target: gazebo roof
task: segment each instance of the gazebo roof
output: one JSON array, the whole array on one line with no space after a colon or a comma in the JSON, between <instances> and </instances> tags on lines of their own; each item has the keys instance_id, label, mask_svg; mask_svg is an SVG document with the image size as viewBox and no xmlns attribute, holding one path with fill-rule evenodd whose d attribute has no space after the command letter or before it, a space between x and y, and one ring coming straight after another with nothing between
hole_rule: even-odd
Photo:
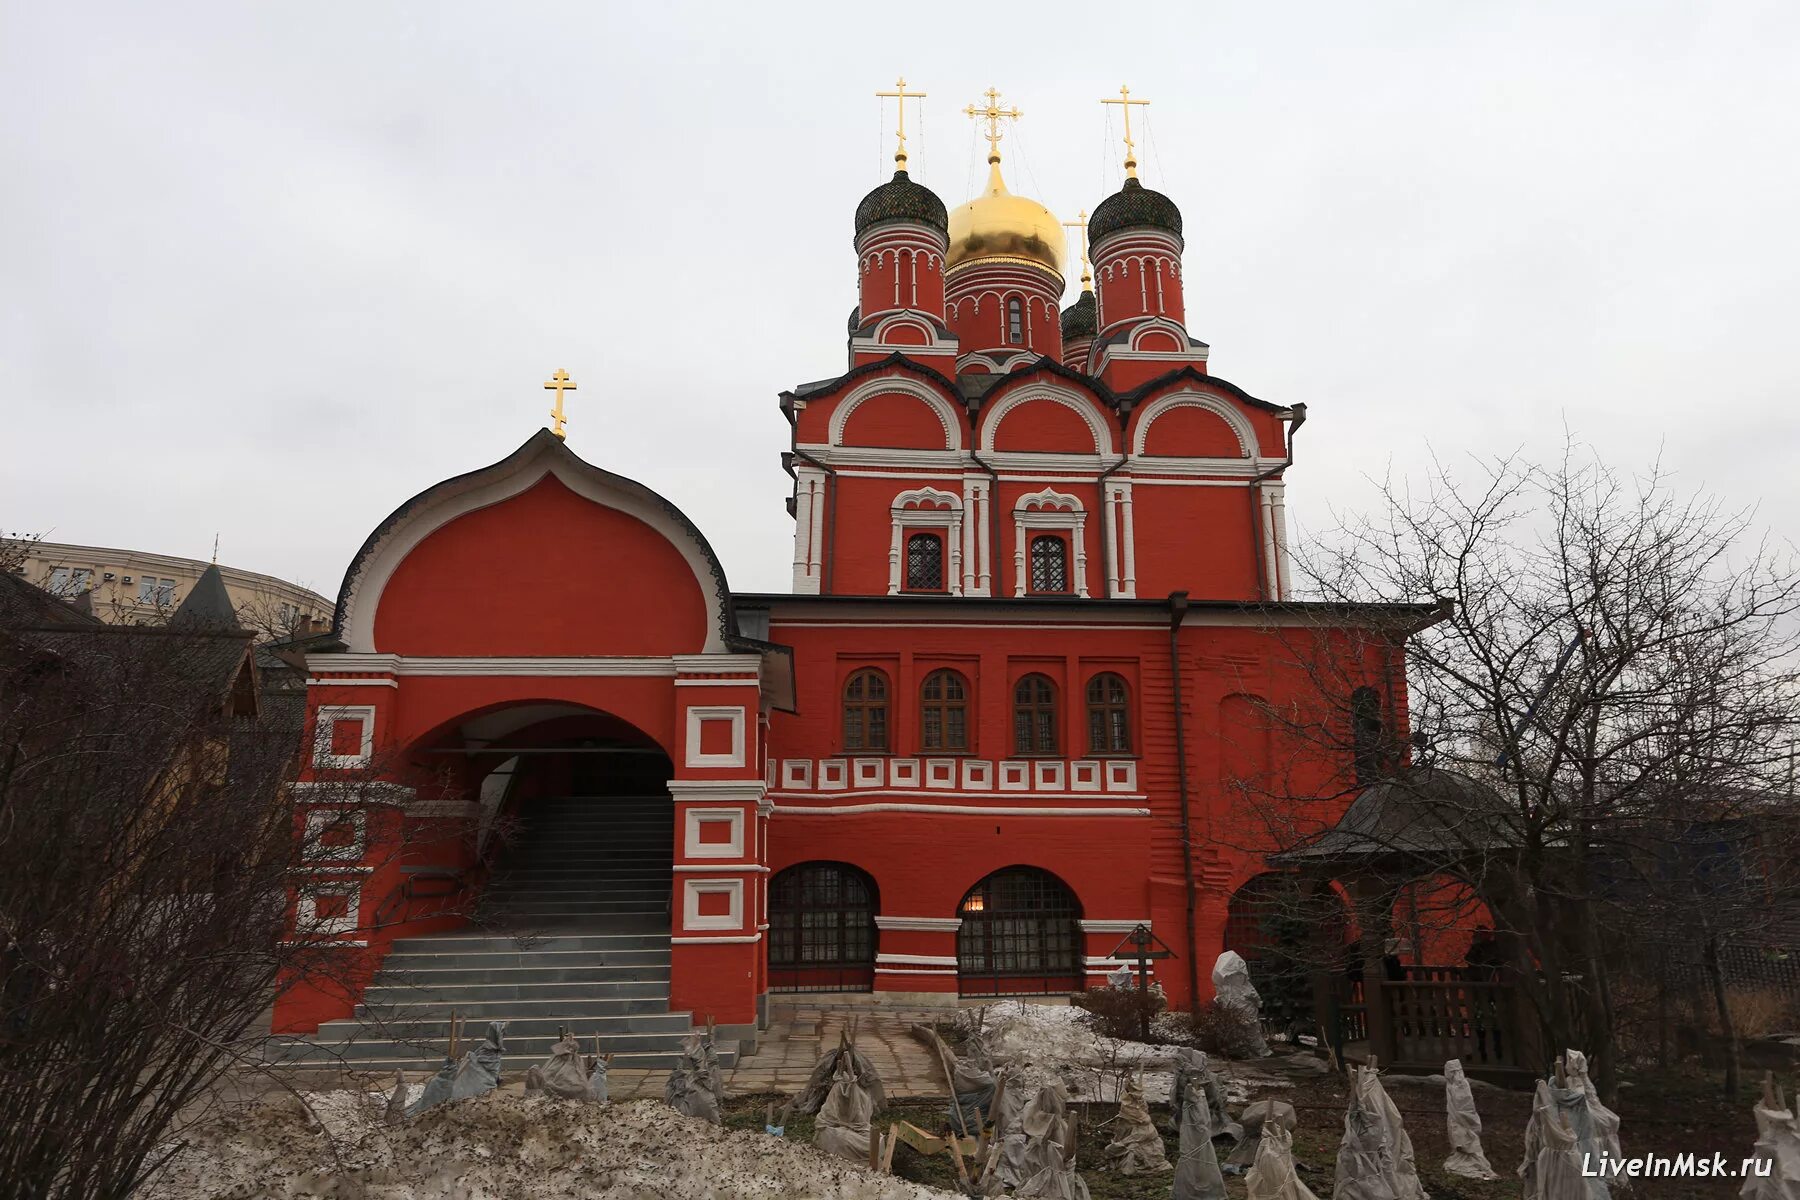
<instances>
[{"instance_id":1,"label":"gazebo roof","mask_svg":"<svg viewBox=\"0 0 1800 1200\"><path fill-rule=\"evenodd\" d=\"M1516 815L1505 797L1491 787L1460 772L1417 766L1363 789L1334 826L1269 859L1272 865L1299 868L1360 863L1397 858L1428 858L1440 863L1515 846Z\"/></svg>"}]
</instances>

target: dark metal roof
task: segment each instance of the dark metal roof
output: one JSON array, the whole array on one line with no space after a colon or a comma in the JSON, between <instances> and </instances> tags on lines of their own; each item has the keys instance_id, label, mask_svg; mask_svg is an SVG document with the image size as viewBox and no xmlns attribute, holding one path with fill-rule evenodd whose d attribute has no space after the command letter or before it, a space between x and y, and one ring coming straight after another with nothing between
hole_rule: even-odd
<instances>
[{"instance_id":1,"label":"dark metal roof","mask_svg":"<svg viewBox=\"0 0 1800 1200\"><path fill-rule=\"evenodd\" d=\"M929 189L912 181L906 170L898 170L890 181L879 186L866 195L858 205L855 216L855 233L858 237L871 226L888 221L907 221L927 225L947 234L948 216L946 207L941 199Z\"/></svg>"},{"instance_id":2,"label":"dark metal roof","mask_svg":"<svg viewBox=\"0 0 1800 1200\"><path fill-rule=\"evenodd\" d=\"M1135 178L1127 178L1121 190L1100 203L1090 218L1087 231L1090 245L1098 245L1103 238L1124 229L1146 227L1159 229L1174 235L1180 241L1182 234L1182 218L1179 209L1167 196L1146 188Z\"/></svg>"},{"instance_id":3,"label":"dark metal roof","mask_svg":"<svg viewBox=\"0 0 1800 1200\"><path fill-rule=\"evenodd\" d=\"M230 598L216 563L206 568L170 619L169 628L187 631L229 632L241 630L235 606Z\"/></svg>"},{"instance_id":4,"label":"dark metal roof","mask_svg":"<svg viewBox=\"0 0 1800 1200\"><path fill-rule=\"evenodd\" d=\"M1489 785L1455 771L1415 766L1364 789L1333 827L1270 859L1272 864L1283 866L1323 865L1400 858L1427 858L1439 865L1518 845L1514 831L1518 816L1507 799Z\"/></svg>"},{"instance_id":5,"label":"dark metal roof","mask_svg":"<svg viewBox=\"0 0 1800 1200\"><path fill-rule=\"evenodd\" d=\"M1061 332L1065 341L1078 337L1093 337L1097 330L1097 304L1094 292L1084 291L1073 305L1061 313Z\"/></svg>"}]
</instances>

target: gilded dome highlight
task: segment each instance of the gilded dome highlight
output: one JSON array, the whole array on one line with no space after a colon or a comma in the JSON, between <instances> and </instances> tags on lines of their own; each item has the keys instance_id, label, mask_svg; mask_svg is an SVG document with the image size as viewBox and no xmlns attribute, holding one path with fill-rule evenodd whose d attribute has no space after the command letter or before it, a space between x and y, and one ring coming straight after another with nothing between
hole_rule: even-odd
<instances>
[{"instance_id":1,"label":"gilded dome highlight","mask_svg":"<svg viewBox=\"0 0 1800 1200\"><path fill-rule=\"evenodd\" d=\"M1065 231L1054 214L1034 200L1009 193L1002 178L997 157L990 158L990 176L984 193L949 213L947 266L951 271L968 262L992 260L1017 261L1040 266L1062 276L1065 250Z\"/></svg>"}]
</instances>

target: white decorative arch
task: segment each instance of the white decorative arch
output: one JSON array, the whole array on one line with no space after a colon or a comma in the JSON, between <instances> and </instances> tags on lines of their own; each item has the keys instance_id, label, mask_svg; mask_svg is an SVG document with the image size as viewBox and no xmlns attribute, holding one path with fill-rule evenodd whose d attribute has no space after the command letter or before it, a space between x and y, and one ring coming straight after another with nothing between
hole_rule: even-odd
<instances>
[{"instance_id":1,"label":"white decorative arch","mask_svg":"<svg viewBox=\"0 0 1800 1200\"><path fill-rule=\"evenodd\" d=\"M881 376L859 385L844 396L833 410L828 427L828 444L835 447L843 445L844 432L848 419L863 402L876 395L897 393L917 399L925 403L939 419L945 434L945 450L961 450L960 423L951 402L935 389L919 381L895 376Z\"/></svg>"},{"instance_id":2,"label":"white decorative arch","mask_svg":"<svg viewBox=\"0 0 1800 1200\"><path fill-rule=\"evenodd\" d=\"M724 652L728 590L720 567L701 535L671 504L645 486L582 461L548 430L541 430L512 455L489 467L442 482L408 501L368 540L350 569L339 600L338 632L349 653L375 653L373 630L383 591L408 555L434 533L460 517L517 497L550 475L589 502L627 514L656 530L681 554L698 584L708 616L704 653Z\"/></svg>"},{"instance_id":3,"label":"white decorative arch","mask_svg":"<svg viewBox=\"0 0 1800 1200\"><path fill-rule=\"evenodd\" d=\"M1049 400L1075 411L1088 426L1094 440L1094 451L1097 455L1110 453L1112 448L1110 433L1093 399L1073 389L1051 384L1040 383L1024 387L1001 400L984 414L980 448L984 451L995 450L995 434L1001 422L1010 411L1022 404L1037 400Z\"/></svg>"},{"instance_id":4,"label":"white decorative arch","mask_svg":"<svg viewBox=\"0 0 1800 1200\"><path fill-rule=\"evenodd\" d=\"M925 337L927 345L936 344L939 340L935 331L927 321L906 311L883 319L877 326L873 334L874 341L886 341L894 329L904 326L918 330Z\"/></svg>"},{"instance_id":5,"label":"white decorative arch","mask_svg":"<svg viewBox=\"0 0 1800 1200\"><path fill-rule=\"evenodd\" d=\"M889 595L897 594L902 590L905 531L910 528L944 528L947 558L944 570L945 590L952 595L963 595L962 549L964 540L964 506L960 495L944 490L926 486L897 493L890 507L891 526Z\"/></svg>"},{"instance_id":6,"label":"white decorative arch","mask_svg":"<svg viewBox=\"0 0 1800 1200\"><path fill-rule=\"evenodd\" d=\"M1148 432L1154 421L1167 412L1181 408L1199 408L1221 417L1237 438L1242 459L1257 456L1258 446L1255 430L1241 411L1221 397L1199 391L1182 391L1159 397L1141 411L1133 444L1133 457L1144 456Z\"/></svg>"},{"instance_id":7,"label":"white decorative arch","mask_svg":"<svg viewBox=\"0 0 1800 1200\"><path fill-rule=\"evenodd\" d=\"M1014 595L1019 598L1028 594L1027 584L1029 580L1027 557L1028 531L1049 530L1065 532L1069 535L1072 549L1071 579L1076 596L1089 597L1085 540L1086 511L1078 497L1047 487L1021 497L1014 510Z\"/></svg>"}]
</instances>

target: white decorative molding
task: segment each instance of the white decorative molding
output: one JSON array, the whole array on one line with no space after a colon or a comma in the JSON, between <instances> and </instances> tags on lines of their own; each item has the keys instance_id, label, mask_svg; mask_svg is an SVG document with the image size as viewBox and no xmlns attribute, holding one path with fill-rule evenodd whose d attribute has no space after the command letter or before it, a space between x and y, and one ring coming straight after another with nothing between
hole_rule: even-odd
<instances>
[{"instance_id":1,"label":"white decorative molding","mask_svg":"<svg viewBox=\"0 0 1800 1200\"><path fill-rule=\"evenodd\" d=\"M317 677L306 678L306 686L337 687L375 686L398 688L398 683L394 679L349 677L345 678Z\"/></svg>"},{"instance_id":2,"label":"white decorative molding","mask_svg":"<svg viewBox=\"0 0 1800 1200\"><path fill-rule=\"evenodd\" d=\"M886 759L877 758L855 758L852 763L853 770L852 777L853 786L857 788L884 786Z\"/></svg>"},{"instance_id":3,"label":"white decorative molding","mask_svg":"<svg viewBox=\"0 0 1800 1200\"><path fill-rule=\"evenodd\" d=\"M1110 432L1093 398L1075 389L1040 382L1024 386L1004 398L983 413L980 447L984 453L995 449L996 433L1004 417L1018 406L1035 401L1047 400L1061 405L1077 413L1087 425L1093 438L1095 455L1114 453Z\"/></svg>"},{"instance_id":4,"label":"white decorative molding","mask_svg":"<svg viewBox=\"0 0 1800 1200\"><path fill-rule=\"evenodd\" d=\"M818 789L822 791L843 790L848 787L848 763L846 759L820 759L818 766Z\"/></svg>"},{"instance_id":5,"label":"white decorative molding","mask_svg":"<svg viewBox=\"0 0 1800 1200\"><path fill-rule=\"evenodd\" d=\"M1105 760L1105 784L1107 792L1135 792L1137 787L1137 764L1135 760Z\"/></svg>"},{"instance_id":6,"label":"white decorative molding","mask_svg":"<svg viewBox=\"0 0 1800 1200\"><path fill-rule=\"evenodd\" d=\"M1094 760L1077 760L1070 764L1070 790L1078 792L1096 792L1101 790L1102 784L1101 764Z\"/></svg>"},{"instance_id":7,"label":"white decorative molding","mask_svg":"<svg viewBox=\"0 0 1800 1200\"><path fill-rule=\"evenodd\" d=\"M740 859L744 857L744 810L737 808L707 808L691 807L685 810L684 857L696 859ZM707 842L702 835L702 828L707 825L726 826L727 840L723 842Z\"/></svg>"},{"instance_id":8,"label":"white decorative molding","mask_svg":"<svg viewBox=\"0 0 1800 1200\"><path fill-rule=\"evenodd\" d=\"M769 790L762 779L724 779L694 780L672 779L665 785L672 799L678 801L698 801L755 803L763 799Z\"/></svg>"},{"instance_id":9,"label":"white decorative molding","mask_svg":"<svg viewBox=\"0 0 1800 1200\"><path fill-rule=\"evenodd\" d=\"M360 927L361 884L356 882L315 882L301 885L298 889L298 911L296 915L296 932L305 937L333 937L357 931ZM328 897L345 899L345 912L336 916L320 916L317 911L318 901Z\"/></svg>"},{"instance_id":10,"label":"white decorative molding","mask_svg":"<svg viewBox=\"0 0 1800 1200\"><path fill-rule=\"evenodd\" d=\"M1238 440L1241 458L1257 457L1258 443L1254 428L1240 409L1220 396L1196 390L1184 390L1159 397L1148 404L1137 415L1136 431L1132 444L1134 458L1145 456L1148 434L1157 419L1171 411L1184 408L1199 409L1220 417Z\"/></svg>"},{"instance_id":11,"label":"white decorative molding","mask_svg":"<svg viewBox=\"0 0 1800 1200\"><path fill-rule=\"evenodd\" d=\"M714 944L753 944L762 940L763 933L759 932L751 935L739 936L671 936L671 943L691 945Z\"/></svg>"},{"instance_id":12,"label":"white decorative molding","mask_svg":"<svg viewBox=\"0 0 1800 1200\"><path fill-rule=\"evenodd\" d=\"M1030 787L1030 762L1021 760L1011 760L998 763L998 785L1000 791L1028 791Z\"/></svg>"},{"instance_id":13,"label":"white decorative molding","mask_svg":"<svg viewBox=\"0 0 1800 1200\"><path fill-rule=\"evenodd\" d=\"M953 790L957 787L958 767L958 760L951 758L934 758L925 760L924 769L924 786L928 789L946 789Z\"/></svg>"},{"instance_id":14,"label":"white decorative molding","mask_svg":"<svg viewBox=\"0 0 1800 1200\"><path fill-rule=\"evenodd\" d=\"M1148 928L1152 927L1151 919L1147 917L1140 919L1079 919L1078 924L1082 931L1096 933L1115 933L1124 934L1129 933L1140 925Z\"/></svg>"},{"instance_id":15,"label":"white decorative molding","mask_svg":"<svg viewBox=\"0 0 1800 1200\"><path fill-rule=\"evenodd\" d=\"M885 964L909 966L945 966L954 967L959 963L956 956L900 954L882 952L877 954L875 961L878 966Z\"/></svg>"},{"instance_id":16,"label":"white decorative molding","mask_svg":"<svg viewBox=\"0 0 1800 1200\"><path fill-rule=\"evenodd\" d=\"M309 863L357 863L363 858L366 846L366 815L359 810L331 807L317 807L306 812L303 850ZM324 843L322 839L326 831L347 826L353 833L347 845L334 846Z\"/></svg>"},{"instance_id":17,"label":"white decorative molding","mask_svg":"<svg viewBox=\"0 0 1800 1200\"><path fill-rule=\"evenodd\" d=\"M1133 807L1016 807L920 803L860 803L825 806L772 805L774 815L815 816L849 816L884 812L925 813L962 816L1121 817L1146 817L1151 814L1149 808Z\"/></svg>"},{"instance_id":18,"label":"white decorative molding","mask_svg":"<svg viewBox=\"0 0 1800 1200\"><path fill-rule=\"evenodd\" d=\"M372 761L375 707L371 705L321 705L316 708L312 765L320 769L352 769L366 766ZM340 722L359 722L359 751L351 754L334 753L336 725Z\"/></svg>"},{"instance_id":19,"label":"white decorative molding","mask_svg":"<svg viewBox=\"0 0 1800 1200\"><path fill-rule=\"evenodd\" d=\"M945 434L945 450L959 451L963 448L960 434L961 422L950 400L928 384L907 377L884 375L869 380L853 389L838 401L832 412L828 427L829 444L833 447L843 447L844 432L849 418L866 400L878 395L899 394L924 402L938 418Z\"/></svg>"},{"instance_id":20,"label":"white decorative molding","mask_svg":"<svg viewBox=\"0 0 1800 1200\"><path fill-rule=\"evenodd\" d=\"M1089 597L1085 535L1086 513L1078 497L1047 487L1020 498L1014 510L1015 541L1014 546L1014 597L1025 597L1029 591L1028 530L1047 530L1067 533L1070 537L1073 562L1064 563L1072 594L1084 598Z\"/></svg>"},{"instance_id":21,"label":"white decorative molding","mask_svg":"<svg viewBox=\"0 0 1800 1200\"><path fill-rule=\"evenodd\" d=\"M897 788L917 788L920 784L920 763L918 759L910 758L897 758L890 760L888 769L890 786Z\"/></svg>"},{"instance_id":22,"label":"white decorative molding","mask_svg":"<svg viewBox=\"0 0 1800 1200\"><path fill-rule=\"evenodd\" d=\"M741 706L695 706L687 708L685 764L691 768L739 768L745 765L746 758L745 709ZM729 751L717 753L705 753L702 748L702 729L705 722L728 722L731 730L731 747Z\"/></svg>"},{"instance_id":23,"label":"white decorative molding","mask_svg":"<svg viewBox=\"0 0 1800 1200\"><path fill-rule=\"evenodd\" d=\"M964 588L963 550L964 512L962 498L954 493L928 486L897 493L890 507L891 523L888 594L893 595L905 590L905 542L912 529L944 530L941 567L943 590L952 595L962 595Z\"/></svg>"},{"instance_id":24,"label":"white decorative molding","mask_svg":"<svg viewBox=\"0 0 1800 1200\"><path fill-rule=\"evenodd\" d=\"M1040 760L1033 761L1034 773L1033 785L1037 790L1061 791L1066 789L1066 776L1065 763L1060 760Z\"/></svg>"},{"instance_id":25,"label":"white decorative molding","mask_svg":"<svg viewBox=\"0 0 1800 1200\"><path fill-rule=\"evenodd\" d=\"M781 786L785 789L811 789L813 778L813 759L788 759L782 761L782 777Z\"/></svg>"},{"instance_id":26,"label":"white decorative molding","mask_svg":"<svg viewBox=\"0 0 1800 1200\"><path fill-rule=\"evenodd\" d=\"M384 781L356 780L294 781L285 785L296 803L319 804L329 803L346 804L375 804L412 809L422 807L416 803L416 789L401 784Z\"/></svg>"},{"instance_id":27,"label":"white decorative molding","mask_svg":"<svg viewBox=\"0 0 1800 1200\"><path fill-rule=\"evenodd\" d=\"M963 762L963 788L972 791L984 791L992 789L994 764L990 761L970 759Z\"/></svg>"},{"instance_id":28,"label":"white decorative molding","mask_svg":"<svg viewBox=\"0 0 1800 1200\"><path fill-rule=\"evenodd\" d=\"M743 879L682 879L683 904L682 927L688 930L713 930L742 929L744 924ZM700 896L724 894L728 897L729 911L722 915L701 915L699 911Z\"/></svg>"},{"instance_id":29,"label":"white decorative molding","mask_svg":"<svg viewBox=\"0 0 1800 1200\"><path fill-rule=\"evenodd\" d=\"M937 917L893 916L877 914L874 918L878 930L886 931L927 932L946 932L953 933L959 930L963 922L961 917Z\"/></svg>"}]
</instances>

